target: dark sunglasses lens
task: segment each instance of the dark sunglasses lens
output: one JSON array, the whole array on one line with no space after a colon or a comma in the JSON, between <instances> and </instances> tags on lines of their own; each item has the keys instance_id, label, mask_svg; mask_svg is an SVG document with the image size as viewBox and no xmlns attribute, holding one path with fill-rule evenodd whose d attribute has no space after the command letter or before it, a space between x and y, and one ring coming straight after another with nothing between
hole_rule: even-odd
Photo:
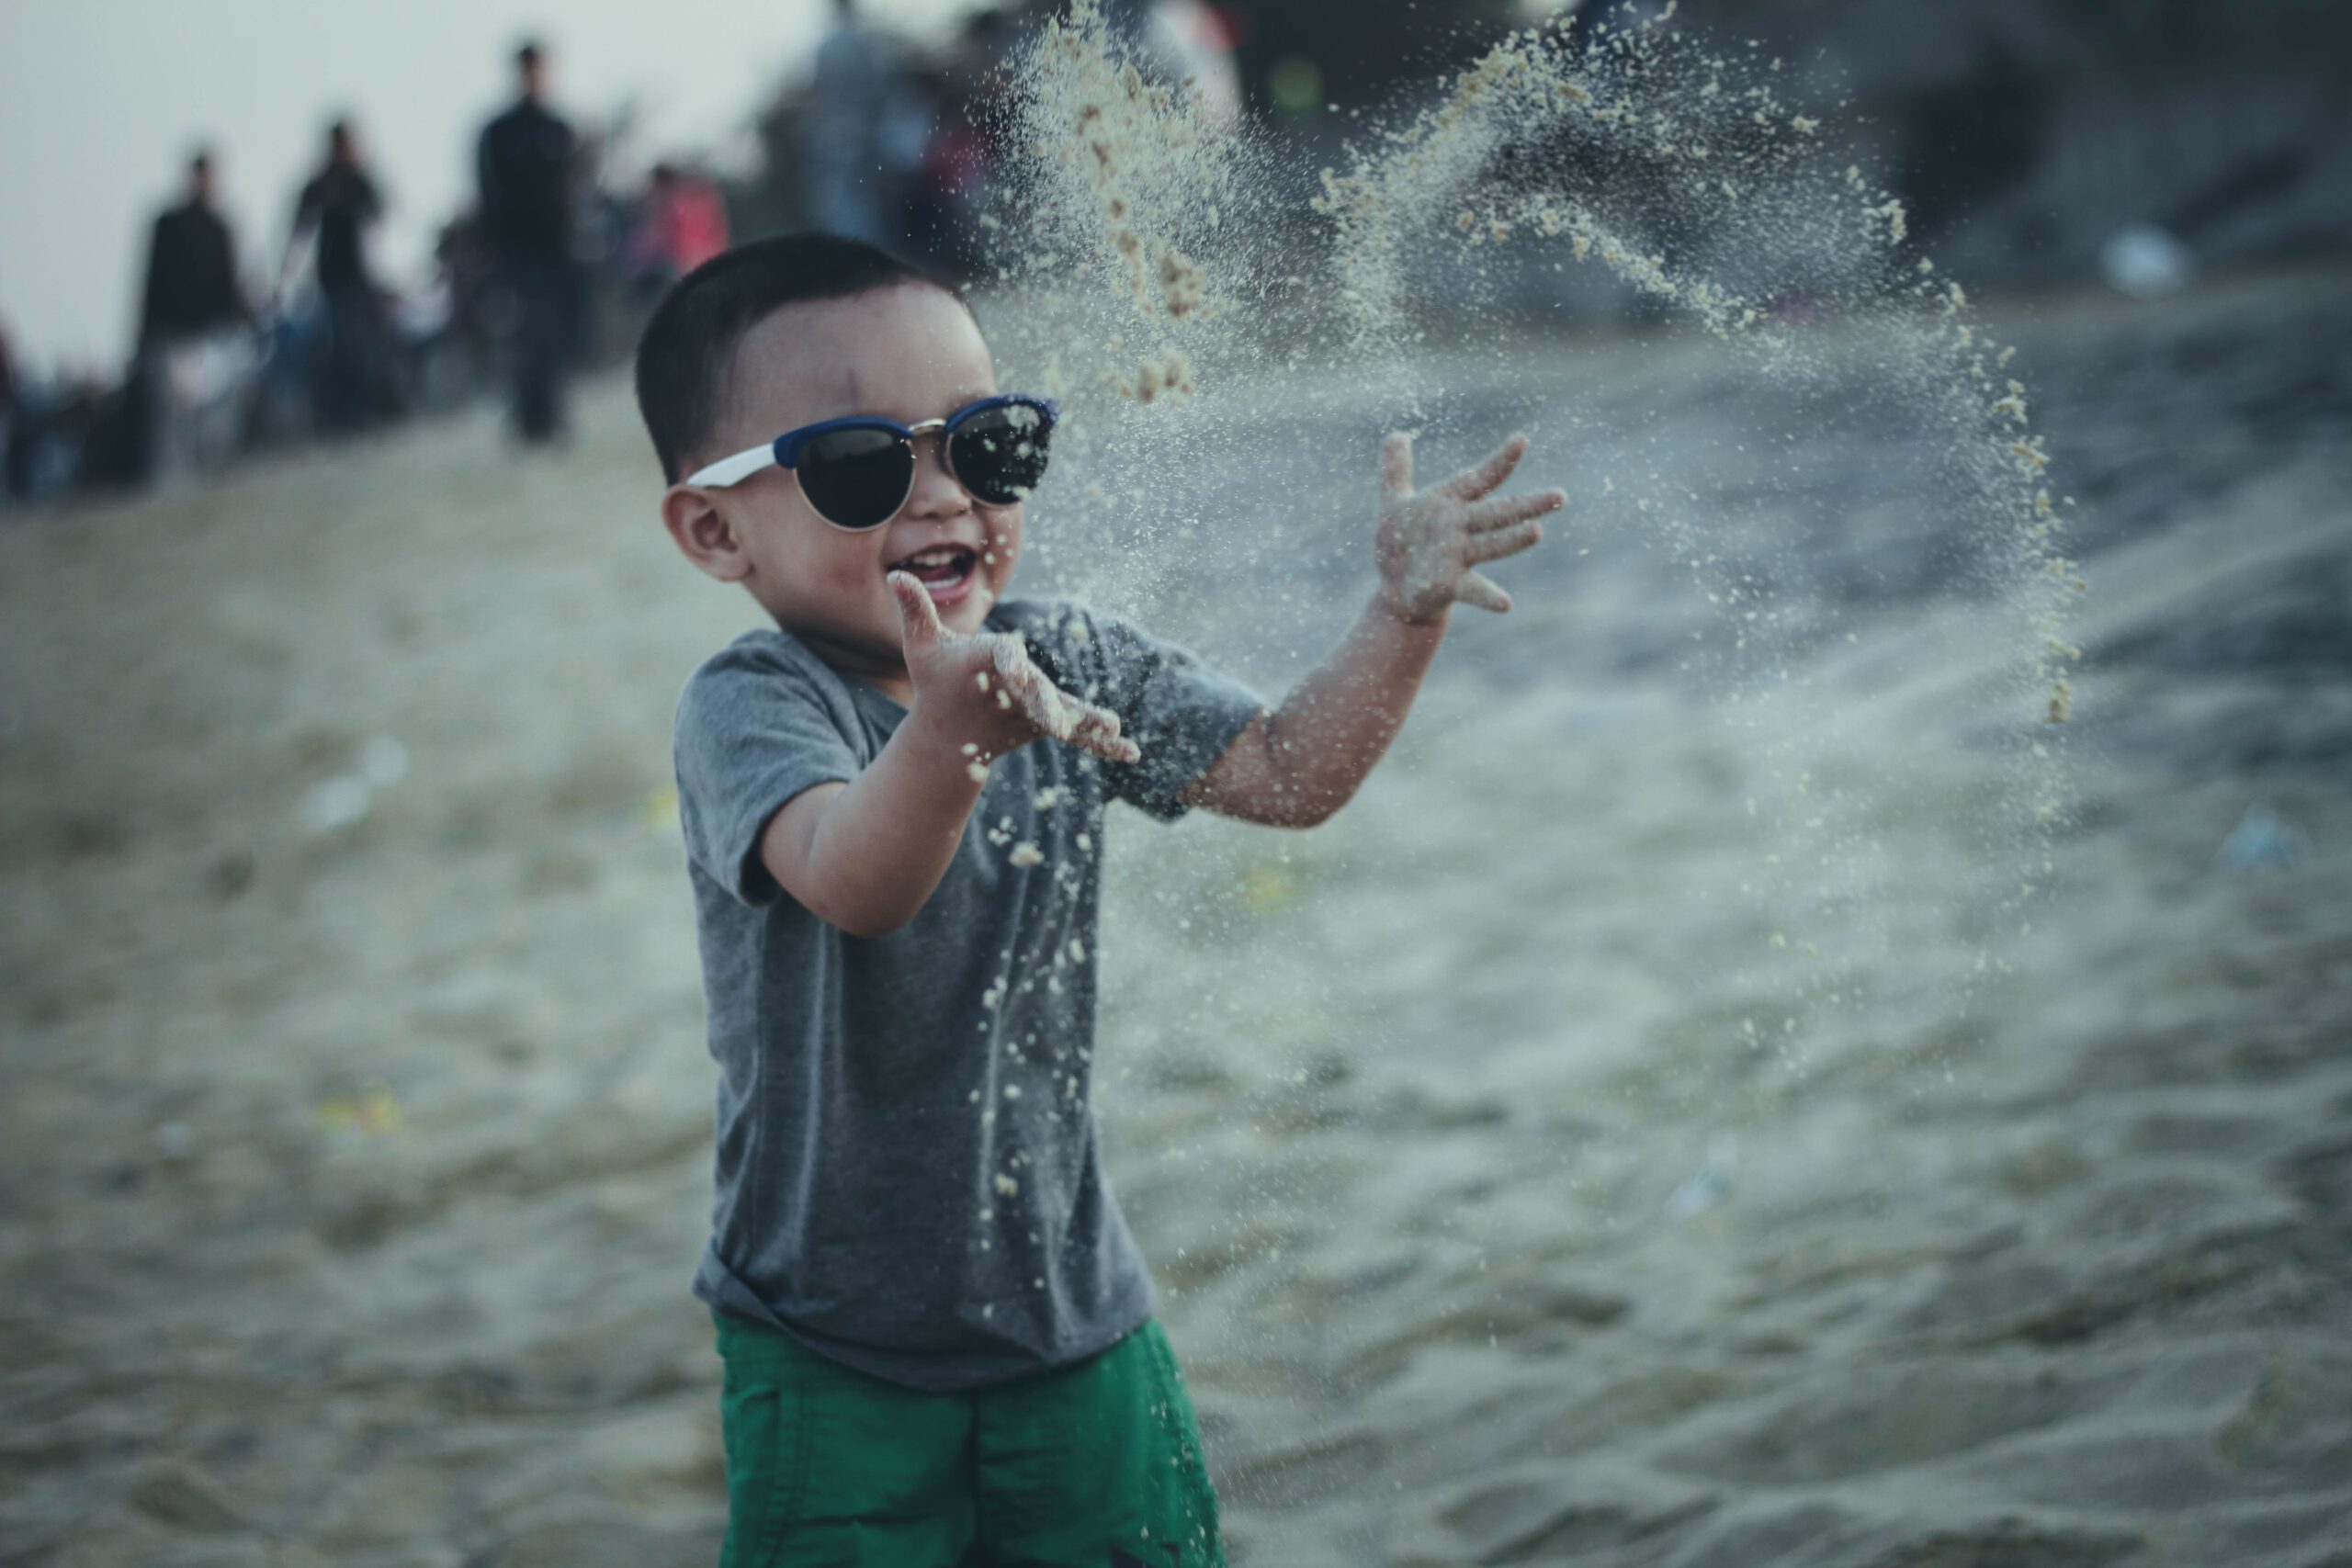
<instances>
[{"instance_id":1,"label":"dark sunglasses lens","mask_svg":"<svg viewBox=\"0 0 2352 1568\"><path fill-rule=\"evenodd\" d=\"M956 479L982 502L1005 506L1026 497L1042 479L1047 466L1050 428L1042 411L1023 404L1011 404L973 415L957 426L949 442L949 456Z\"/></svg>"},{"instance_id":2,"label":"dark sunglasses lens","mask_svg":"<svg viewBox=\"0 0 2352 1568\"><path fill-rule=\"evenodd\" d=\"M910 491L914 460L910 444L886 430L854 428L828 432L810 440L798 456L796 471L803 493L811 505L826 519L846 527L866 528L887 522L903 504Z\"/></svg>"}]
</instances>

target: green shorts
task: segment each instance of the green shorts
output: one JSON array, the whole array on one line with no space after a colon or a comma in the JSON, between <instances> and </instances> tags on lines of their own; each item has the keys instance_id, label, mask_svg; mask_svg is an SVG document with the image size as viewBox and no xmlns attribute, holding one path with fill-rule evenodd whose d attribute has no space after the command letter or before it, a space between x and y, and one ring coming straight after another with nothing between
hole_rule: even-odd
<instances>
[{"instance_id":1,"label":"green shorts","mask_svg":"<svg viewBox=\"0 0 2352 1568\"><path fill-rule=\"evenodd\" d=\"M729 1514L720 1568L1220 1568L1226 1562L1194 1412L1166 1336L1155 1318L1090 1360L1035 1378L961 1394L918 1392L840 1365L776 1331L714 1313L724 1371L722 1416Z\"/></svg>"}]
</instances>

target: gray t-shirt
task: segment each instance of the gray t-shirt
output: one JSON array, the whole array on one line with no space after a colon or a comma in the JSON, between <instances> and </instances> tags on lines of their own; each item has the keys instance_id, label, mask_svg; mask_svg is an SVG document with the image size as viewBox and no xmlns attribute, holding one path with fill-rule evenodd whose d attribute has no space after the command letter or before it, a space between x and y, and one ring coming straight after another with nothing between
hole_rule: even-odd
<instances>
[{"instance_id":1,"label":"gray t-shirt","mask_svg":"<svg viewBox=\"0 0 2352 1568\"><path fill-rule=\"evenodd\" d=\"M1100 1167L1090 1089L1096 1012L1095 942L1105 808L1117 798L1166 820L1185 811L1179 797L1263 706L1255 694L1119 618L1065 602L1010 602L993 607L988 628L1022 632L1038 666L1060 687L1115 711L1142 760L1119 765L1044 739L995 761L948 872L914 919L884 938L860 939L823 922L782 891L760 859L760 839L775 810L814 784L852 778L875 758L909 710L874 686L835 673L797 640L778 630L749 631L695 670L681 694L673 736L680 809L697 915L710 1049L718 1064L715 1222L693 1289L718 1311L783 1329L835 1360L915 1389L958 1392L1032 1376L1083 1359L1124 1337L1154 1312L1152 1283Z\"/></svg>"}]
</instances>

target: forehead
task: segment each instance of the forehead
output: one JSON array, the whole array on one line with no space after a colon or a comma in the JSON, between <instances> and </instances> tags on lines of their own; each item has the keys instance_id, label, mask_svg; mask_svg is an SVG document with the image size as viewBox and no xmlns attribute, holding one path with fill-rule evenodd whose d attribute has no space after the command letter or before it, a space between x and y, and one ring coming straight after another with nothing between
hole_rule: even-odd
<instances>
[{"instance_id":1,"label":"forehead","mask_svg":"<svg viewBox=\"0 0 2352 1568\"><path fill-rule=\"evenodd\" d=\"M881 414L909 423L938 416L995 389L992 359L975 321L959 299L928 285L900 285L843 299L799 302L771 312L745 333L734 357L723 419L733 436L750 444L817 421L859 413Z\"/></svg>"}]
</instances>

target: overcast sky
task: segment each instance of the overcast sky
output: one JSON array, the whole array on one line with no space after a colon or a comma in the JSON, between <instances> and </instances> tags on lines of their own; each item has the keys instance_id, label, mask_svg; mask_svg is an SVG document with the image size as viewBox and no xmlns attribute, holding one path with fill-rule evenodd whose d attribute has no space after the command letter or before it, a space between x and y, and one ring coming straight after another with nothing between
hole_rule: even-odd
<instances>
[{"instance_id":1,"label":"overcast sky","mask_svg":"<svg viewBox=\"0 0 2352 1568\"><path fill-rule=\"evenodd\" d=\"M556 56L555 101L577 118L634 99L641 114L637 150L646 158L684 151L740 152L751 115L778 80L801 71L831 8L827 0L0 0L0 316L21 358L44 370L62 358L112 369L129 348L149 218L180 186L187 152L201 138L220 151L224 199L248 270L281 247L295 190L321 153L325 123L339 110L354 116L392 205L377 253L391 278L409 277L429 248L434 227L468 200L473 133L511 95L510 49L526 33L545 37ZM910 30L935 27L969 0L866 0L875 18Z\"/></svg>"}]
</instances>

